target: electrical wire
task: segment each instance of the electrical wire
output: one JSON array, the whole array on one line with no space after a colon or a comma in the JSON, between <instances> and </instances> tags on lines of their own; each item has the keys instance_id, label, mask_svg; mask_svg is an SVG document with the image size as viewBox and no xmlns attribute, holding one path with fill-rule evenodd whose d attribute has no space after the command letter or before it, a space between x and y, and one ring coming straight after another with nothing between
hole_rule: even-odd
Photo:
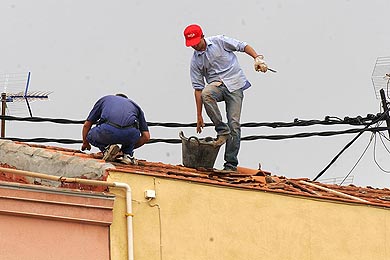
<instances>
[{"instance_id":1,"label":"electrical wire","mask_svg":"<svg viewBox=\"0 0 390 260\"><path fill-rule=\"evenodd\" d=\"M36 122L49 122L63 124L84 124L85 120L78 120L60 119L47 118L35 117L24 117L6 116L0 116L0 120L1 119L12 121L17 121Z\"/></svg>"},{"instance_id":2,"label":"electrical wire","mask_svg":"<svg viewBox=\"0 0 390 260\"><path fill-rule=\"evenodd\" d=\"M389 86L390 76L388 76L388 79L386 85L386 90L387 98L389 99L390 98L389 95Z\"/></svg>"},{"instance_id":3,"label":"electrical wire","mask_svg":"<svg viewBox=\"0 0 390 260\"><path fill-rule=\"evenodd\" d=\"M288 135L270 135L248 136L240 138L243 141L251 141L263 139L268 140L280 140L298 138L304 138L318 136L333 136L337 135L357 133L361 134L367 131L373 132L384 131L390 130L390 128L385 127L371 128L367 128L350 129L339 131L333 131L301 133ZM0 139L16 141L23 142L29 142L44 143L53 142L67 144L73 144L82 143L82 140L69 139L43 138L25 138L7 137L5 138L0 138ZM181 139L167 139L159 138L157 139L150 139L146 144L164 143L173 144L177 144L182 143Z\"/></svg>"},{"instance_id":4,"label":"electrical wire","mask_svg":"<svg viewBox=\"0 0 390 260\"><path fill-rule=\"evenodd\" d=\"M164 259L163 258L163 254L162 249L163 251L162 238L162 228L161 213L161 209L159 204L155 203L153 204L151 203L152 199L149 199L148 201L148 205L151 207L157 207L158 212L159 228L159 234L160 246L159 248L160 260Z\"/></svg>"},{"instance_id":5,"label":"electrical wire","mask_svg":"<svg viewBox=\"0 0 390 260\"><path fill-rule=\"evenodd\" d=\"M340 183L339 185L340 187L349 176L353 171L360 161L365 154L371 143L374 137L375 133L372 133L368 144L361 155L360 156L357 161L348 173Z\"/></svg>"},{"instance_id":6,"label":"electrical wire","mask_svg":"<svg viewBox=\"0 0 390 260\"><path fill-rule=\"evenodd\" d=\"M359 132L359 134L354 138L338 153L324 169L312 180L315 181L320 177L329 169L331 165L335 163L336 160L340 157L342 153L352 145L363 133L365 131L367 131L370 126L371 125L366 125L363 131ZM376 121L373 121L372 124L375 124L388 118L388 113L390 109L390 108L387 107L386 111L384 111L379 118L376 119ZM376 129L380 129L382 127L376 127ZM374 147L375 147L375 143L374 142ZM374 153L375 151L375 149L374 148Z\"/></svg>"},{"instance_id":7,"label":"electrical wire","mask_svg":"<svg viewBox=\"0 0 390 260\"><path fill-rule=\"evenodd\" d=\"M331 165L333 165L336 160L340 157L342 153L346 150L362 135L364 131L362 131L357 135L341 150L331 161L317 176L312 180L315 181L320 177L329 169ZM367 129L370 126L366 126Z\"/></svg>"},{"instance_id":8,"label":"electrical wire","mask_svg":"<svg viewBox=\"0 0 390 260\"><path fill-rule=\"evenodd\" d=\"M373 156L375 164L377 165L379 169L386 173L390 173L390 171L389 170L385 170L379 163L376 158L376 134L375 136L374 147Z\"/></svg>"},{"instance_id":9,"label":"electrical wire","mask_svg":"<svg viewBox=\"0 0 390 260\"><path fill-rule=\"evenodd\" d=\"M302 120L297 118L292 122L256 122L242 123L240 127L269 127L273 128L292 127L302 126L323 125L339 125L341 124L358 126L359 125L371 125L375 121L383 115L379 113L378 115L369 114L365 117L360 116L352 117L347 116L342 119L332 116L327 116L322 120ZM12 121L40 122L49 122L61 124L84 124L85 120L56 119L51 118L31 117L0 116L0 120L1 119ZM175 123L167 122L169 123L157 122L147 122L149 127L162 127L179 128L186 127L196 127L196 123ZM214 125L211 123L206 123L205 126L210 127Z\"/></svg>"},{"instance_id":10,"label":"electrical wire","mask_svg":"<svg viewBox=\"0 0 390 260\"><path fill-rule=\"evenodd\" d=\"M390 141L390 139L383 134L384 133L379 132L380 135L388 141Z\"/></svg>"},{"instance_id":11,"label":"electrical wire","mask_svg":"<svg viewBox=\"0 0 390 260\"><path fill-rule=\"evenodd\" d=\"M390 152L385 143L384 142L382 137L386 137L382 134L380 132L379 135L380 140L382 143L386 151L390 154Z\"/></svg>"}]
</instances>

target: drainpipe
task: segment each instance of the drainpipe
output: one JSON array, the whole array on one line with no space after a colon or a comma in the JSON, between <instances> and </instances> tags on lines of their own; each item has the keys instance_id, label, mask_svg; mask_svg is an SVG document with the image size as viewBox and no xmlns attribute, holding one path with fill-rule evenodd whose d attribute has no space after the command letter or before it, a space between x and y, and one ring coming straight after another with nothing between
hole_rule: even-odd
<instances>
[{"instance_id":1,"label":"drainpipe","mask_svg":"<svg viewBox=\"0 0 390 260\"><path fill-rule=\"evenodd\" d=\"M127 229L128 251L128 260L134 260L133 237L133 223L132 219L134 215L132 213L132 203L131 188L127 183L115 182L92 180L77 178L73 178L61 177L45 174L33 172L14 169L8 168L0 167L0 171L18 175L21 175L36 178L44 179L54 181L69 183L77 183L89 185L100 186L104 186L122 188L126 189L126 207Z\"/></svg>"},{"instance_id":2,"label":"drainpipe","mask_svg":"<svg viewBox=\"0 0 390 260\"><path fill-rule=\"evenodd\" d=\"M126 210L127 228L128 256L128 260L134 260L133 241L133 216L134 216L132 212L132 201L131 188L127 183L123 183L115 182L114 181L115 187L122 188L126 189Z\"/></svg>"}]
</instances>

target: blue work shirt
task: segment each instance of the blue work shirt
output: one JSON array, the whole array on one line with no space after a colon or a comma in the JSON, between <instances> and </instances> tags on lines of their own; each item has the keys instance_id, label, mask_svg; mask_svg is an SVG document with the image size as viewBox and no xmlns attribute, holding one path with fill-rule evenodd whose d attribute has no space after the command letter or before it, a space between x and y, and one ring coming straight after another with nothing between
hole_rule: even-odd
<instances>
[{"instance_id":1,"label":"blue work shirt","mask_svg":"<svg viewBox=\"0 0 390 260\"><path fill-rule=\"evenodd\" d=\"M205 51L200 51L194 50L194 52L191 60L190 71L191 82L194 89L202 90L205 86L204 78L207 84L211 83L215 81L223 82L227 89L231 92L241 88L244 90L251 86L240 66L237 57L234 53L236 51L243 52L248 43L221 35L205 38L207 46Z\"/></svg>"},{"instance_id":2,"label":"blue work shirt","mask_svg":"<svg viewBox=\"0 0 390 260\"><path fill-rule=\"evenodd\" d=\"M110 122L116 124L120 126L128 126L138 122L140 131L148 131L148 127L147 123L145 119L144 113L140 107L133 101L129 99L120 96L112 95L108 95L99 99L95 104L93 108L89 114L87 120L95 123L98 122Z\"/></svg>"}]
</instances>

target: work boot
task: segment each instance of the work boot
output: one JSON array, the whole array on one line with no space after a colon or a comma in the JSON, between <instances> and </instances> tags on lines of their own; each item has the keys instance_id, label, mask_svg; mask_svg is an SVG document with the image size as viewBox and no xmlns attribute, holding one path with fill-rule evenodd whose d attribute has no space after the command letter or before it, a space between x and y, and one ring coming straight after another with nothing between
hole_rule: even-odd
<instances>
[{"instance_id":1,"label":"work boot","mask_svg":"<svg viewBox=\"0 0 390 260\"><path fill-rule=\"evenodd\" d=\"M223 166L225 167L221 170L213 170L216 172L222 174L232 174L237 173L237 167L233 166Z\"/></svg>"},{"instance_id":2,"label":"work boot","mask_svg":"<svg viewBox=\"0 0 390 260\"><path fill-rule=\"evenodd\" d=\"M237 171L237 167L236 166L226 165L225 165L223 169L225 171L236 172Z\"/></svg>"},{"instance_id":3,"label":"work boot","mask_svg":"<svg viewBox=\"0 0 390 260\"><path fill-rule=\"evenodd\" d=\"M218 135L216 140L213 143L213 145L217 147L217 146L221 146L222 145L230 138L230 134L225 134L223 135Z\"/></svg>"},{"instance_id":4,"label":"work boot","mask_svg":"<svg viewBox=\"0 0 390 260\"><path fill-rule=\"evenodd\" d=\"M103 154L103 158L102 159L106 161L111 162L115 161L116 157L118 154L120 150L119 146L115 144L116 145L111 145L107 147Z\"/></svg>"},{"instance_id":5,"label":"work boot","mask_svg":"<svg viewBox=\"0 0 390 260\"><path fill-rule=\"evenodd\" d=\"M228 165L225 165L222 171L220 172L229 173L236 173L237 171L237 167Z\"/></svg>"},{"instance_id":6,"label":"work boot","mask_svg":"<svg viewBox=\"0 0 390 260\"><path fill-rule=\"evenodd\" d=\"M135 157L128 154L124 154L122 160L121 158L121 162L129 165L138 165L138 161Z\"/></svg>"}]
</instances>

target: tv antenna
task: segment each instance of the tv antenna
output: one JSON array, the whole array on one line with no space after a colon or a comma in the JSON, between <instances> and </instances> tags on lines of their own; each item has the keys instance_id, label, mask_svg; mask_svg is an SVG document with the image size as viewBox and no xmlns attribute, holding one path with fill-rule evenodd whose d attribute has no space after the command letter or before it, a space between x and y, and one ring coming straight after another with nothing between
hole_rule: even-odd
<instances>
[{"instance_id":1,"label":"tv antenna","mask_svg":"<svg viewBox=\"0 0 390 260\"><path fill-rule=\"evenodd\" d=\"M347 178L343 177L337 177L322 179L318 179L319 182L326 184L332 184L336 185L337 183L341 183L337 185L341 185L342 184L346 185L353 184L354 178L353 174L352 176L348 176Z\"/></svg>"},{"instance_id":2,"label":"tv antenna","mask_svg":"<svg viewBox=\"0 0 390 260\"><path fill-rule=\"evenodd\" d=\"M28 72L27 75L24 73L8 73L0 74L0 89L2 86L4 90L1 95L1 105L2 103L1 115L5 116L6 113L7 103L20 102L25 102L27 106L29 113L30 117L33 117L30 102L41 100L48 100L49 96L52 92L48 91L29 91L29 87L31 78L31 72ZM1 121L1 137L4 138L5 136L5 121L4 117Z\"/></svg>"},{"instance_id":3,"label":"tv antenna","mask_svg":"<svg viewBox=\"0 0 390 260\"><path fill-rule=\"evenodd\" d=\"M385 118L387 126L387 128L390 128L390 122L389 111L388 105L387 98L389 98L390 86L390 57L378 57L375 64L371 79L374 87L375 94L377 99L381 99L383 109L385 114ZM389 138L390 136L390 130L388 130Z\"/></svg>"}]
</instances>

